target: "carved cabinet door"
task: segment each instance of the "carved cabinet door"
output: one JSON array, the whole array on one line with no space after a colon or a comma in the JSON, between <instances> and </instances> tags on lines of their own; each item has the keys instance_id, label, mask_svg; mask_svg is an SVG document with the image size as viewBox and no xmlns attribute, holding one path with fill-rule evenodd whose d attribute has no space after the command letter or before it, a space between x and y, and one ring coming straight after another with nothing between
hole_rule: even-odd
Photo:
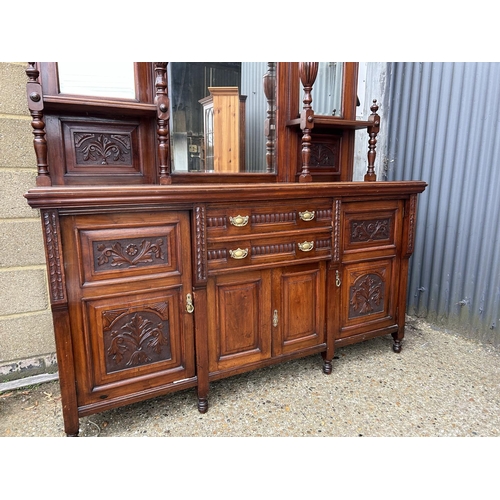
<instances>
[{"instance_id":1,"label":"carved cabinet door","mask_svg":"<svg viewBox=\"0 0 500 500\"><path fill-rule=\"evenodd\" d=\"M340 295L339 326L338 337L342 338L387 329L397 329L397 312L400 277L403 218L403 200L381 200L372 202L356 201L342 203L341 222L342 241L341 256L342 265L339 272L338 291Z\"/></svg>"},{"instance_id":2,"label":"carved cabinet door","mask_svg":"<svg viewBox=\"0 0 500 500\"><path fill-rule=\"evenodd\" d=\"M101 404L112 404L113 400L133 399L165 389L172 384L195 376L193 318L186 307L192 293L191 284L190 230L188 213L177 212L135 213L66 216L62 218L63 247L66 267L73 353L75 361L78 405L80 409Z\"/></svg>"}]
</instances>

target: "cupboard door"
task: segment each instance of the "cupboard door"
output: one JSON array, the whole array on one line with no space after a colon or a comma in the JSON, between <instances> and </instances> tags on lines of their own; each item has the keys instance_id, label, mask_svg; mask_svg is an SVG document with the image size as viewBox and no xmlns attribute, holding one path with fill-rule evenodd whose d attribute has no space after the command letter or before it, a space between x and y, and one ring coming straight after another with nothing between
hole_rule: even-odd
<instances>
[{"instance_id":1,"label":"cupboard door","mask_svg":"<svg viewBox=\"0 0 500 500\"><path fill-rule=\"evenodd\" d=\"M271 271L254 271L213 277L209 279L207 286L209 347L209 368L211 373L235 368L270 358L271 351Z\"/></svg>"},{"instance_id":2,"label":"cupboard door","mask_svg":"<svg viewBox=\"0 0 500 500\"><path fill-rule=\"evenodd\" d=\"M192 315L186 309L186 295L192 294L191 283L190 223L188 212L163 212L159 213L129 213L69 216L62 221L63 239L67 276L70 319L75 361L78 405L83 413L95 406L112 406L126 400L131 401L167 390L170 385L189 379L195 380L194 328Z\"/></svg>"},{"instance_id":3,"label":"cupboard door","mask_svg":"<svg viewBox=\"0 0 500 500\"><path fill-rule=\"evenodd\" d=\"M363 262L345 264L342 272L340 316L340 338L390 327L394 327L397 323L396 318L396 312L398 288L397 274L398 266L398 259L394 257L381 258Z\"/></svg>"},{"instance_id":4,"label":"cupboard door","mask_svg":"<svg viewBox=\"0 0 500 500\"><path fill-rule=\"evenodd\" d=\"M273 271L273 355L276 356L315 346L325 342L325 317L326 265L324 261L316 264L280 268Z\"/></svg>"}]
</instances>

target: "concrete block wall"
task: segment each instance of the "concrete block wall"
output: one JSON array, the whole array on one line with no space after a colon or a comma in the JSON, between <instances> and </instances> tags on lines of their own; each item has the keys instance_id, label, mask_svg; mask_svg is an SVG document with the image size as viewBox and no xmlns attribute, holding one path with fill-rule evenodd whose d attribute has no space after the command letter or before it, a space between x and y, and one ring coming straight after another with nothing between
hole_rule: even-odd
<instances>
[{"instance_id":1,"label":"concrete block wall","mask_svg":"<svg viewBox=\"0 0 500 500\"><path fill-rule=\"evenodd\" d=\"M30 208L23 195L29 189L35 186L36 165L30 116L26 100L26 62L0 62L0 383L35 375L57 371L53 330L49 301L41 222L39 212Z\"/></svg>"}]
</instances>

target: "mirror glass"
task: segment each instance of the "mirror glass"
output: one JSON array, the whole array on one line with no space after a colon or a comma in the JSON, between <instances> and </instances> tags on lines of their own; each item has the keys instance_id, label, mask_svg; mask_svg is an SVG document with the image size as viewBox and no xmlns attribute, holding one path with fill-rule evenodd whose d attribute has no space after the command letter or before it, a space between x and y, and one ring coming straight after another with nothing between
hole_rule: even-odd
<instances>
[{"instance_id":1,"label":"mirror glass","mask_svg":"<svg viewBox=\"0 0 500 500\"><path fill-rule=\"evenodd\" d=\"M182 173L193 172L222 173L272 173L275 169L274 141L275 79L275 63L259 62L170 62L168 66L170 109L170 129L172 172Z\"/></svg>"},{"instance_id":2,"label":"mirror glass","mask_svg":"<svg viewBox=\"0 0 500 500\"><path fill-rule=\"evenodd\" d=\"M312 106L315 115L337 116L341 117L342 103L342 92L343 62L319 62L317 77L313 86L312 95ZM303 109L303 93L302 91L299 109Z\"/></svg>"},{"instance_id":3,"label":"mirror glass","mask_svg":"<svg viewBox=\"0 0 500 500\"><path fill-rule=\"evenodd\" d=\"M58 62L59 89L61 93L101 97L105 97L131 99L135 99L134 65L130 62L113 62L113 65L108 62Z\"/></svg>"}]
</instances>

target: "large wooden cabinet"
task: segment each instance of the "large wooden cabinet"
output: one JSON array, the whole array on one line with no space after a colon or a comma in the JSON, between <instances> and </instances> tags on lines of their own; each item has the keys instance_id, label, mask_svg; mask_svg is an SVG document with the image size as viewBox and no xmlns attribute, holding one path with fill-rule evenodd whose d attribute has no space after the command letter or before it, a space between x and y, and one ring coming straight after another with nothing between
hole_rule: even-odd
<instances>
[{"instance_id":1,"label":"large wooden cabinet","mask_svg":"<svg viewBox=\"0 0 500 500\"><path fill-rule=\"evenodd\" d=\"M220 174L175 172L171 163L170 129L183 140L174 146L178 158L181 145L189 142L187 152L197 155L196 134L171 126L165 63L136 64L138 98L132 102L106 99L85 101L75 96L56 95L55 63L29 64L28 100L32 114L39 174L36 187L25 194L31 206L40 210L43 223L60 379L65 430L68 435L78 435L79 417L189 387L197 389L199 412L207 412L210 381L299 357L321 354L323 372L330 375L336 347L391 333L395 352L400 352L404 329L408 260L413 250L417 195L425 189L425 182L375 182L373 164L379 123L376 109L368 122L357 122L351 117L356 65L345 64L343 118L317 118L318 134L313 133L315 116L307 96L315 79L299 63L270 63L264 79L267 101L265 162L261 173ZM369 135L367 182L353 182L345 178L352 170L353 132L358 128L367 128ZM299 75L305 88L304 110L298 111ZM116 179L109 178L116 163ZM271 92L269 79L277 83Z\"/></svg>"}]
</instances>

